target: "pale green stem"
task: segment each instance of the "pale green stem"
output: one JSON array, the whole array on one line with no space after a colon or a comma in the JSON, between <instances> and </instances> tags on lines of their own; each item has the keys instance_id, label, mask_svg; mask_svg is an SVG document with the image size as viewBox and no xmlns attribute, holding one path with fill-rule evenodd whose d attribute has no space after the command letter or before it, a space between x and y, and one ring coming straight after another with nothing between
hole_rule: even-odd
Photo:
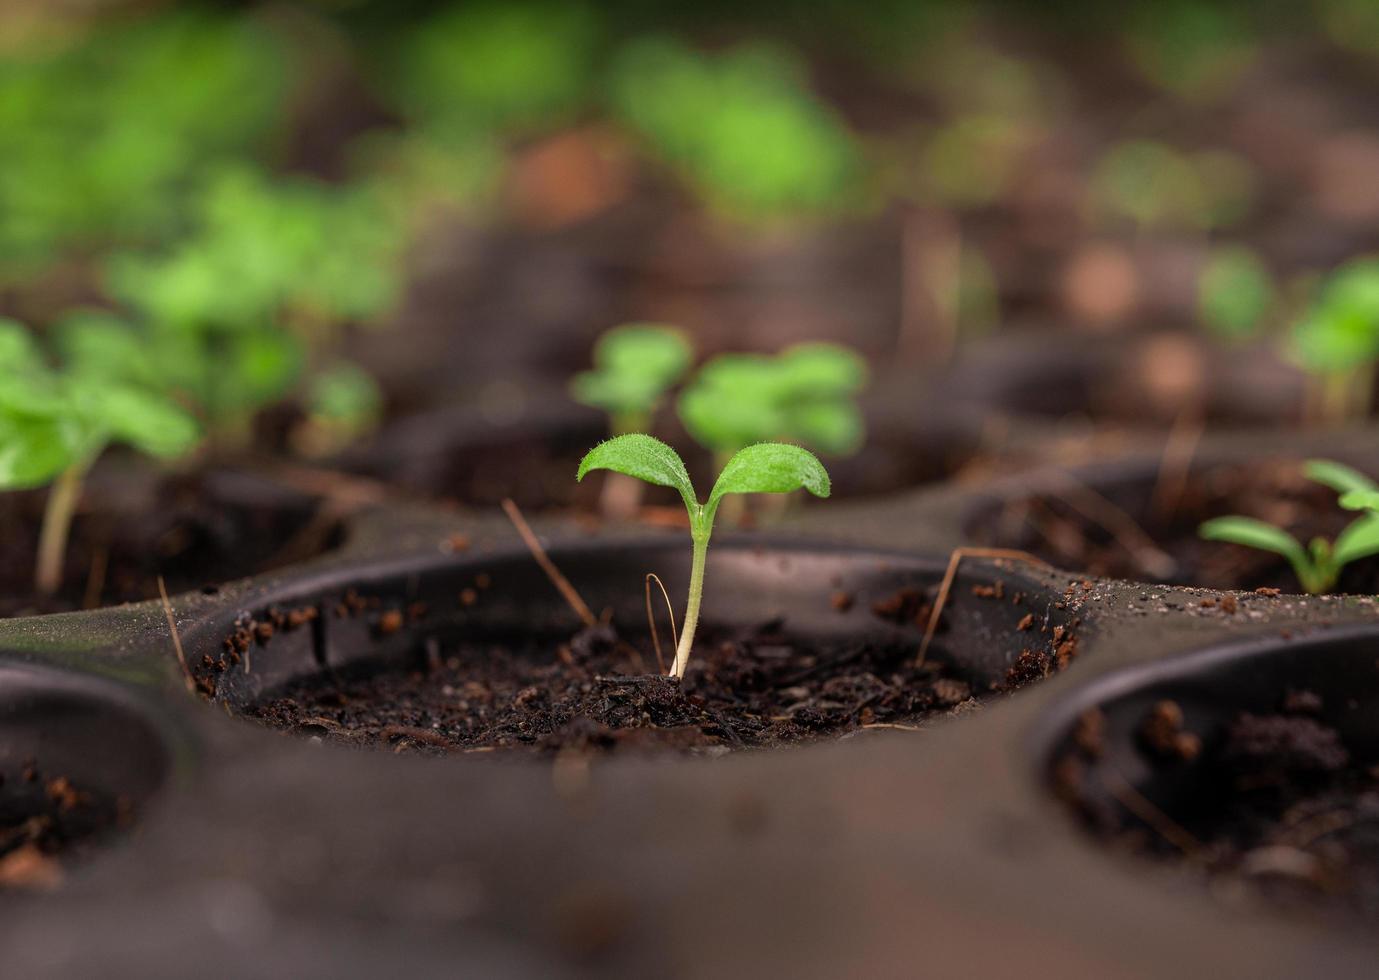
<instances>
[{"instance_id":1,"label":"pale green stem","mask_svg":"<svg viewBox=\"0 0 1379 980\"><path fill-rule=\"evenodd\" d=\"M51 596L57 592L61 584L66 549L71 523L82 492L83 481L89 465L85 459L66 469L57 479L49 492L41 529L35 571L35 588L40 595Z\"/></svg>"},{"instance_id":2,"label":"pale green stem","mask_svg":"<svg viewBox=\"0 0 1379 980\"><path fill-rule=\"evenodd\" d=\"M698 621L702 595L704 571L710 534L706 529L703 533L693 532L693 556L688 600L682 626L682 631L670 675L683 680L692 647Z\"/></svg>"}]
</instances>

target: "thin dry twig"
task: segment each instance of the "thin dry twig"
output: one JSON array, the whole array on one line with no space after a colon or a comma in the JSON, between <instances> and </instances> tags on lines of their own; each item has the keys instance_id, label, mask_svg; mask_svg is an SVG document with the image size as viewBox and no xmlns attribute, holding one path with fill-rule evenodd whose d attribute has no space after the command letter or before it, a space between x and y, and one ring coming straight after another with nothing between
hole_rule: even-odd
<instances>
[{"instance_id":1,"label":"thin dry twig","mask_svg":"<svg viewBox=\"0 0 1379 980\"><path fill-rule=\"evenodd\" d=\"M1067 473L1063 473L1058 476L1062 488L1050 494L1086 519L1098 525L1111 534L1141 570L1155 577L1168 577L1177 565L1173 558L1160 548L1130 514L1103 495Z\"/></svg>"},{"instance_id":2,"label":"thin dry twig","mask_svg":"<svg viewBox=\"0 0 1379 980\"><path fill-rule=\"evenodd\" d=\"M188 665L163 577L159 575L156 579L162 605L169 627L177 657L183 672L184 679L188 692L194 694L196 689L195 682Z\"/></svg>"},{"instance_id":3,"label":"thin dry twig","mask_svg":"<svg viewBox=\"0 0 1379 980\"><path fill-rule=\"evenodd\" d=\"M859 726L862 730L884 729L887 730L897 730L911 732L921 732L925 730L922 727L897 723L886 723L879 722L866 724Z\"/></svg>"},{"instance_id":4,"label":"thin dry twig","mask_svg":"<svg viewBox=\"0 0 1379 980\"><path fill-rule=\"evenodd\" d=\"M1188 484L1192 461L1205 430L1205 424L1199 404L1193 403L1185 407L1175 420L1165 442L1151 497L1151 513L1161 521L1168 520L1181 504Z\"/></svg>"},{"instance_id":5,"label":"thin dry twig","mask_svg":"<svg viewBox=\"0 0 1379 980\"><path fill-rule=\"evenodd\" d=\"M1180 850L1190 859L1198 858L1202 848L1200 842L1190 833L1134 788L1132 784L1116 769L1108 763L1098 768L1102 775L1103 785L1119 803L1166 840ZM1114 776L1114 780L1107 780L1106 775Z\"/></svg>"},{"instance_id":6,"label":"thin dry twig","mask_svg":"<svg viewBox=\"0 0 1379 980\"><path fill-rule=\"evenodd\" d=\"M502 501L502 507L540 567L555 586L586 627L594 627L597 623L597 619L572 585L551 560L525 520L516 503L508 497Z\"/></svg>"},{"instance_id":7,"label":"thin dry twig","mask_svg":"<svg viewBox=\"0 0 1379 980\"><path fill-rule=\"evenodd\" d=\"M1050 567L1041 559L1022 550L970 547L959 547L952 552L917 655L915 667L923 665L937 629L941 615L949 599L959 566L963 558L1002 558L1021 561L1045 568Z\"/></svg>"},{"instance_id":8,"label":"thin dry twig","mask_svg":"<svg viewBox=\"0 0 1379 980\"><path fill-rule=\"evenodd\" d=\"M670 626L672 634L672 645L677 648L679 643L675 620L673 607L663 583L655 573L647 573L645 580L645 598L646 610L655 654L657 659L659 673L665 674L666 670L653 613L651 601L651 583L654 579L664 598L670 619Z\"/></svg>"}]
</instances>

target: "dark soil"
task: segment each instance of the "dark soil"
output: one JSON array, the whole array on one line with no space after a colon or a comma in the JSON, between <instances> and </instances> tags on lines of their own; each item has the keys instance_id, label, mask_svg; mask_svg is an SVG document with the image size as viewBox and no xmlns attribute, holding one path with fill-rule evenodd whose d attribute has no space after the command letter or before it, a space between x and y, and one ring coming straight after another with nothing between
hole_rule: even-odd
<instances>
[{"instance_id":1,"label":"dark soil","mask_svg":"<svg viewBox=\"0 0 1379 980\"><path fill-rule=\"evenodd\" d=\"M410 669L371 672L299 682L250 707L244 713L274 727L343 744L412 750L435 754L499 750L535 752L668 750L711 755L738 749L768 748L842 735L874 727L909 726L976 708L978 692L934 662L915 668L916 642L906 637L893 642L818 644L787 637L775 623L740 634L704 630L683 683L658 675L649 640L632 647L606 626L587 630L567 644L485 645L462 643Z\"/></svg>"},{"instance_id":2,"label":"dark soil","mask_svg":"<svg viewBox=\"0 0 1379 980\"><path fill-rule=\"evenodd\" d=\"M256 483L228 485L216 474L166 478L146 487L147 480L116 474L88 487L72 527L60 593L48 598L34 594L33 575L46 492L41 490L0 495L0 525L9 529L0 548L0 617L59 612L157 598L157 576L162 575L171 594L215 585L308 557L339 543L340 523L325 516L312 496L269 489Z\"/></svg>"},{"instance_id":3,"label":"dark soil","mask_svg":"<svg viewBox=\"0 0 1379 980\"><path fill-rule=\"evenodd\" d=\"M1379 767L1355 757L1337 730L1311 715L1321 708L1317 696L1303 691L1285 698L1285 712L1263 715L1240 713L1221 735L1198 742L1196 734L1169 731L1164 717L1181 716L1173 702L1161 702L1148 713L1140 730L1139 750L1164 774L1189 768L1194 790L1165 814L1124 786L1118 803L1094 790L1087 765L1101 754L1097 743L1081 737L1055 773L1061 791L1073 800L1095 831L1136 852L1171 858L1209 879L1213 892L1226 898L1255 897L1293 910L1379 914ZM1095 711L1078 727L1082 733L1098 729Z\"/></svg>"},{"instance_id":4,"label":"dark soil","mask_svg":"<svg viewBox=\"0 0 1379 980\"><path fill-rule=\"evenodd\" d=\"M1138 480L1123 486L1086 488L1070 485L1068 492L1015 499L972 530L979 543L1028 550L1054 565L1096 576L1233 590L1277 589L1294 594L1302 590L1285 558L1269 553L1224 542L1203 541L1198 534L1199 525L1209 518L1236 514L1258 518L1286 529L1304 543L1319 535L1331 540L1359 515L1339 507L1336 493L1305 478L1299 461L1277 461L1245 465L1223 465L1193 474L1177 493L1161 491L1157 501L1152 480ZM1379 559L1355 562L1343 572L1336 593L1379 594ZM1120 516L1105 513L1109 504Z\"/></svg>"},{"instance_id":5,"label":"dark soil","mask_svg":"<svg viewBox=\"0 0 1379 980\"><path fill-rule=\"evenodd\" d=\"M47 774L30 761L17 772L0 774L0 889L15 887L51 887L61 881L61 862L80 857L88 845L129 824L133 815L130 800L74 785L67 777Z\"/></svg>"}]
</instances>

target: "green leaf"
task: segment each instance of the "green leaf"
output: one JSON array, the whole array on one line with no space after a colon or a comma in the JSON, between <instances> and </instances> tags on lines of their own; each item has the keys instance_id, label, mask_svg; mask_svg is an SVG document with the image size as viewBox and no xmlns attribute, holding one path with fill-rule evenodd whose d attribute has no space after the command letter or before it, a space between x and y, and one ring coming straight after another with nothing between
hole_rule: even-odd
<instances>
[{"instance_id":1,"label":"green leaf","mask_svg":"<svg viewBox=\"0 0 1379 980\"><path fill-rule=\"evenodd\" d=\"M1379 554L1379 514L1368 514L1351 523L1336 539L1332 553L1332 559L1337 569L1357 560Z\"/></svg>"},{"instance_id":2,"label":"green leaf","mask_svg":"<svg viewBox=\"0 0 1379 980\"><path fill-rule=\"evenodd\" d=\"M811 453L800 447L782 443L761 443L744 448L731 458L720 474L713 488L706 509L711 520L722 497L730 493L788 493L803 487L818 497L829 497L831 490L830 479L822 463Z\"/></svg>"},{"instance_id":3,"label":"green leaf","mask_svg":"<svg viewBox=\"0 0 1379 980\"><path fill-rule=\"evenodd\" d=\"M580 464L577 473L577 480L581 481L588 471L599 469L616 471L656 485L671 487L679 491L693 520L698 520L701 508L684 464L674 449L659 440L644 434L625 434L606 440L588 452Z\"/></svg>"},{"instance_id":4,"label":"green leaf","mask_svg":"<svg viewBox=\"0 0 1379 980\"><path fill-rule=\"evenodd\" d=\"M1306 590L1313 591L1317 581L1318 572L1310 555L1303 545L1288 533L1261 520L1240 516L1226 516L1205 521L1199 528L1199 536L1206 540L1223 541L1278 554L1286 558Z\"/></svg>"},{"instance_id":5,"label":"green leaf","mask_svg":"<svg viewBox=\"0 0 1379 980\"><path fill-rule=\"evenodd\" d=\"M860 409L849 401L829 401L792 407L787 413L786 429L791 437L827 455L841 456L857 452L864 442L865 424Z\"/></svg>"},{"instance_id":6,"label":"green leaf","mask_svg":"<svg viewBox=\"0 0 1379 980\"><path fill-rule=\"evenodd\" d=\"M777 360L790 396L815 398L856 393L866 385L868 374L867 362L855 351L841 345L821 342L794 345L782 351Z\"/></svg>"},{"instance_id":7,"label":"green leaf","mask_svg":"<svg viewBox=\"0 0 1379 980\"><path fill-rule=\"evenodd\" d=\"M628 324L606 331L596 344L594 355L595 365L613 374L638 376L646 379L648 383L663 389L678 380L689 367L693 354L692 346L682 331L669 326L654 324Z\"/></svg>"},{"instance_id":8,"label":"green leaf","mask_svg":"<svg viewBox=\"0 0 1379 980\"><path fill-rule=\"evenodd\" d=\"M0 415L0 490L11 490L40 486L47 483L77 460L81 449L79 433L70 422L61 419Z\"/></svg>"},{"instance_id":9,"label":"green leaf","mask_svg":"<svg viewBox=\"0 0 1379 980\"><path fill-rule=\"evenodd\" d=\"M178 406L166 398L131 386L111 384L98 388L93 388L82 393L82 407L109 433L111 438L129 444L143 452L160 457L175 457L192 449L200 439L200 430L195 420Z\"/></svg>"},{"instance_id":10,"label":"green leaf","mask_svg":"<svg viewBox=\"0 0 1379 980\"><path fill-rule=\"evenodd\" d=\"M1349 510L1367 510L1379 512L1379 491L1371 490L1353 490L1342 494L1339 499L1340 506Z\"/></svg>"},{"instance_id":11,"label":"green leaf","mask_svg":"<svg viewBox=\"0 0 1379 980\"><path fill-rule=\"evenodd\" d=\"M46 371L46 367L42 353L32 333L19 322L8 318L0 317L0 373L25 373Z\"/></svg>"},{"instance_id":12,"label":"green leaf","mask_svg":"<svg viewBox=\"0 0 1379 980\"><path fill-rule=\"evenodd\" d=\"M1313 459L1307 462L1304 468L1304 474L1307 478L1330 488L1343 495L1356 491L1370 493L1379 492L1379 484L1349 466L1330 460Z\"/></svg>"},{"instance_id":13,"label":"green leaf","mask_svg":"<svg viewBox=\"0 0 1379 980\"><path fill-rule=\"evenodd\" d=\"M117 316L103 311L91 310L68 314L55 328L56 345L68 370L87 377L137 382L152 388L165 387L166 379L160 376L157 354L162 351L151 350L149 339Z\"/></svg>"}]
</instances>

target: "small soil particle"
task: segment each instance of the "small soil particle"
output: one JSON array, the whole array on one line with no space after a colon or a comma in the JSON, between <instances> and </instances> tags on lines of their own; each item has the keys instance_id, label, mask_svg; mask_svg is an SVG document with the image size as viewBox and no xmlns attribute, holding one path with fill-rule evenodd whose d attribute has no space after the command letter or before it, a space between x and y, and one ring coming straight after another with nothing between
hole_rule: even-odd
<instances>
[{"instance_id":1,"label":"small soil particle","mask_svg":"<svg viewBox=\"0 0 1379 980\"><path fill-rule=\"evenodd\" d=\"M1197 757L1201 750L1201 741L1198 735L1183 730L1184 718L1180 706L1172 700L1162 700L1155 704L1142 723L1139 732L1142 746L1159 758L1189 761Z\"/></svg>"}]
</instances>

